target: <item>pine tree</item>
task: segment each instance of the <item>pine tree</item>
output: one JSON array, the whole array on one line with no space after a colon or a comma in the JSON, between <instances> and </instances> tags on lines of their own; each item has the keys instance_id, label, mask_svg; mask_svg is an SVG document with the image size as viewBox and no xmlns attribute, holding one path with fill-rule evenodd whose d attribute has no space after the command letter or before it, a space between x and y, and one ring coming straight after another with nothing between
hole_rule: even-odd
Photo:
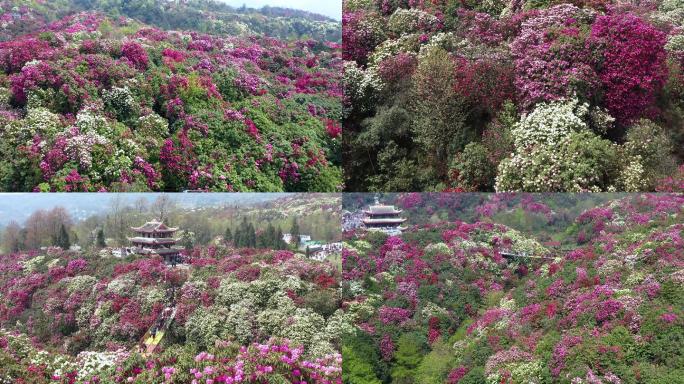
<instances>
[{"instance_id":1,"label":"pine tree","mask_svg":"<svg viewBox=\"0 0 684 384\"><path fill-rule=\"evenodd\" d=\"M260 248L269 248L269 240L267 236L267 231L263 231L257 235L256 238L257 247Z\"/></svg>"},{"instance_id":2,"label":"pine tree","mask_svg":"<svg viewBox=\"0 0 684 384\"><path fill-rule=\"evenodd\" d=\"M422 360L423 352L424 352L421 347L425 344L419 335L413 334L402 334L397 344L397 349L394 357L396 361L391 370L391 375L394 382L414 382L417 367L419 366Z\"/></svg>"},{"instance_id":3,"label":"pine tree","mask_svg":"<svg viewBox=\"0 0 684 384\"><path fill-rule=\"evenodd\" d=\"M248 229L249 231L248 224L246 218L244 218L236 230L234 237L234 245L239 248L248 247L249 240Z\"/></svg>"},{"instance_id":4,"label":"pine tree","mask_svg":"<svg viewBox=\"0 0 684 384\"><path fill-rule=\"evenodd\" d=\"M286 249L287 245L283 239L283 234L282 229L278 226L275 236L276 240L274 249Z\"/></svg>"},{"instance_id":5,"label":"pine tree","mask_svg":"<svg viewBox=\"0 0 684 384\"><path fill-rule=\"evenodd\" d=\"M247 238L248 242L247 247L254 248L256 248L257 243L256 242L256 236L255 229L252 223L249 223L248 226L247 234Z\"/></svg>"},{"instance_id":6,"label":"pine tree","mask_svg":"<svg viewBox=\"0 0 684 384\"><path fill-rule=\"evenodd\" d=\"M233 235L231 231L230 227L227 227L225 232L224 237L225 242L229 243L233 242Z\"/></svg>"},{"instance_id":7,"label":"pine tree","mask_svg":"<svg viewBox=\"0 0 684 384\"><path fill-rule=\"evenodd\" d=\"M100 228L97 233L96 245L98 248L102 248L106 247L106 242L104 234L103 229Z\"/></svg>"},{"instance_id":8,"label":"pine tree","mask_svg":"<svg viewBox=\"0 0 684 384\"><path fill-rule=\"evenodd\" d=\"M292 238L291 242L297 246L298 246L300 242L300 232L299 225L295 216L292 221L291 229L290 231Z\"/></svg>"},{"instance_id":9,"label":"pine tree","mask_svg":"<svg viewBox=\"0 0 684 384\"><path fill-rule=\"evenodd\" d=\"M56 240L57 240L55 245L56 245L65 250L67 250L71 247L69 236L65 227L64 224L61 224L60 230Z\"/></svg>"},{"instance_id":10,"label":"pine tree","mask_svg":"<svg viewBox=\"0 0 684 384\"><path fill-rule=\"evenodd\" d=\"M264 232L265 244L267 248L274 249L276 246L275 238L276 234L274 226L269 221L269 224L267 228Z\"/></svg>"},{"instance_id":11,"label":"pine tree","mask_svg":"<svg viewBox=\"0 0 684 384\"><path fill-rule=\"evenodd\" d=\"M242 245L242 231L240 227L238 226L235 231L233 238L233 245L237 248L241 247Z\"/></svg>"}]
</instances>

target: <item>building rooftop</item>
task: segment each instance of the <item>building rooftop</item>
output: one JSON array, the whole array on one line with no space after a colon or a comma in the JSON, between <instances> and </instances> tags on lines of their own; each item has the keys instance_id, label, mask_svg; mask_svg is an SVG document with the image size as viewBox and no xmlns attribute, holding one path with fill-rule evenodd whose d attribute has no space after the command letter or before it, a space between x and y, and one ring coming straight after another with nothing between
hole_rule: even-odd
<instances>
[{"instance_id":1,"label":"building rooftop","mask_svg":"<svg viewBox=\"0 0 684 384\"><path fill-rule=\"evenodd\" d=\"M167 227L162 221L152 220L139 227L131 227L131 229L137 232L153 233L168 232L174 232L179 229L175 227Z\"/></svg>"},{"instance_id":2,"label":"building rooftop","mask_svg":"<svg viewBox=\"0 0 684 384\"><path fill-rule=\"evenodd\" d=\"M390 205L371 205L368 210L366 210L363 212L370 215L377 214L398 214L402 213L402 210L395 209L395 207Z\"/></svg>"},{"instance_id":3,"label":"building rooftop","mask_svg":"<svg viewBox=\"0 0 684 384\"><path fill-rule=\"evenodd\" d=\"M128 239L130 242L137 243L153 244L168 243L175 244L178 240L174 238L158 238L136 237L129 237Z\"/></svg>"},{"instance_id":4,"label":"building rooftop","mask_svg":"<svg viewBox=\"0 0 684 384\"><path fill-rule=\"evenodd\" d=\"M381 204L376 196L375 204L369 206L368 210L364 210L365 217L360 220L368 231L381 231L391 235L399 234L407 228L400 226L408 220L400 216L402 210L397 209L392 205Z\"/></svg>"}]
</instances>

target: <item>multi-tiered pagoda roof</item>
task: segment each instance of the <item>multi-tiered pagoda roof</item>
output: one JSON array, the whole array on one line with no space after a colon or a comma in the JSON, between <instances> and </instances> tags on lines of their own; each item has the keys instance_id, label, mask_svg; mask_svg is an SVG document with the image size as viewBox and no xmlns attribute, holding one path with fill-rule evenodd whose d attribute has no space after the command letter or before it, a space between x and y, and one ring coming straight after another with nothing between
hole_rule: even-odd
<instances>
[{"instance_id":1,"label":"multi-tiered pagoda roof","mask_svg":"<svg viewBox=\"0 0 684 384\"><path fill-rule=\"evenodd\" d=\"M402 210L394 208L396 206L381 204L377 198L374 205L370 205L368 209L364 210L365 218L362 220L367 230L379 230L391 234L397 234L406 228L401 226L407 219L401 217Z\"/></svg>"},{"instance_id":2,"label":"multi-tiered pagoda roof","mask_svg":"<svg viewBox=\"0 0 684 384\"><path fill-rule=\"evenodd\" d=\"M180 256L180 250L175 247L178 240L173 237L178 228L166 226L162 221L153 220L139 227L131 227L132 230L137 233L137 236L128 238L134 247L133 251L138 254L147 255L157 254L163 257L166 262L173 263L178 263Z\"/></svg>"}]
</instances>

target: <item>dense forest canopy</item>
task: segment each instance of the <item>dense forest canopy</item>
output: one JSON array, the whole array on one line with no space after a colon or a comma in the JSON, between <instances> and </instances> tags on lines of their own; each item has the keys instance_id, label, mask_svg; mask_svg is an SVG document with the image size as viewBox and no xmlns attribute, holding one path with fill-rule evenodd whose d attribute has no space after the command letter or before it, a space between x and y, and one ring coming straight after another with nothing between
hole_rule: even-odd
<instances>
[{"instance_id":1,"label":"dense forest canopy","mask_svg":"<svg viewBox=\"0 0 684 384\"><path fill-rule=\"evenodd\" d=\"M345 0L343 18L343 56L345 64L344 154L347 190L354 191L512 191L545 192L681 190L684 185L683 76L683 4L680 0L647 1L597 0L461 1Z\"/></svg>"}]
</instances>

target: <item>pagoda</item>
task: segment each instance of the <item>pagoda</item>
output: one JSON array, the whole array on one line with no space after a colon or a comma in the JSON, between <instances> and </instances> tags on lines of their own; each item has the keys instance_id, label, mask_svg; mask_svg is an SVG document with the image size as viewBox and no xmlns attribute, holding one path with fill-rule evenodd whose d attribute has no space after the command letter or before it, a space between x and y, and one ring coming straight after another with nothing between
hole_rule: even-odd
<instances>
[{"instance_id":1,"label":"pagoda","mask_svg":"<svg viewBox=\"0 0 684 384\"><path fill-rule=\"evenodd\" d=\"M146 255L158 255L162 257L166 263L174 264L181 263L180 250L174 246L178 240L173 237L178 228L168 227L161 221L153 220L139 227L130 227L138 235L129 239L133 246L132 251L137 254Z\"/></svg>"},{"instance_id":2,"label":"pagoda","mask_svg":"<svg viewBox=\"0 0 684 384\"><path fill-rule=\"evenodd\" d=\"M386 205L379 203L377 196L374 205L370 205L368 209L363 211L365 216L363 220L363 223L366 229L370 231L380 231L390 235L399 235L407 228L402 226L402 225L407 219L401 217L402 210L397 209L392 205Z\"/></svg>"}]
</instances>

